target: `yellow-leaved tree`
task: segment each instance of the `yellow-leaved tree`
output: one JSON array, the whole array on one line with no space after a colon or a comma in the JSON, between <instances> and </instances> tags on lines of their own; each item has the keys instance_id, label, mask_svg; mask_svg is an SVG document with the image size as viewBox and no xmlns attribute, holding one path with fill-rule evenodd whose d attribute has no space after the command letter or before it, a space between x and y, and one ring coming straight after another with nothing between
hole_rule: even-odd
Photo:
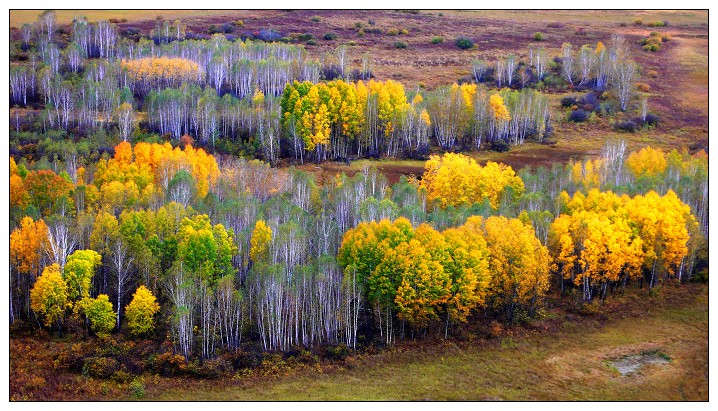
<instances>
[{"instance_id":1,"label":"yellow-leaved tree","mask_svg":"<svg viewBox=\"0 0 718 411\"><path fill-rule=\"evenodd\" d=\"M639 234L643 240L643 248L644 254L643 267L650 272L649 288L654 286L660 275L666 275L679 270L683 259L688 253L689 229L696 226L697 222L691 213L689 206L682 202L671 189L664 196L660 196L652 190L645 195L637 195L627 203L628 215L638 230Z\"/></svg>"},{"instance_id":2,"label":"yellow-leaved tree","mask_svg":"<svg viewBox=\"0 0 718 411\"><path fill-rule=\"evenodd\" d=\"M42 319L45 326L51 326L54 324L61 328L67 302L67 286L60 272L60 268L58 264L52 264L44 269L42 275L38 278L30 292L31 308Z\"/></svg>"},{"instance_id":3,"label":"yellow-leaved tree","mask_svg":"<svg viewBox=\"0 0 718 411\"><path fill-rule=\"evenodd\" d=\"M268 259L269 246L272 239L272 229L266 224L264 220L258 220L255 225L250 241L250 257L255 263L257 262L264 261Z\"/></svg>"},{"instance_id":4,"label":"yellow-leaved tree","mask_svg":"<svg viewBox=\"0 0 718 411\"><path fill-rule=\"evenodd\" d=\"M154 328L154 316L159 311L160 307L151 291L141 284L136 290L131 301L125 308L125 313L130 331L134 335L148 335Z\"/></svg>"},{"instance_id":5,"label":"yellow-leaved tree","mask_svg":"<svg viewBox=\"0 0 718 411\"><path fill-rule=\"evenodd\" d=\"M427 193L427 200L431 203L435 202L440 207L468 205L483 201L486 197L493 208L498 208L501 197L511 189L511 194L515 199L525 191L523 182L510 166L488 161L485 167L481 167L474 159L463 154L445 153L442 157L433 155L425 164L425 170L420 185Z\"/></svg>"},{"instance_id":6,"label":"yellow-leaved tree","mask_svg":"<svg viewBox=\"0 0 718 411\"><path fill-rule=\"evenodd\" d=\"M667 161L665 153L661 150L647 146L640 150L631 153L626 160L626 167L632 172L636 178L643 177L647 177L651 178L663 173L666 169L667 165Z\"/></svg>"},{"instance_id":7,"label":"yellow-leaved tree","mask_svg":"<svg viewBox=\"0 0 718 411\"><path fill-rule=\"evenodd\" d=\"M470 217L468 223L481 227L487 245L489 257L489 269L492 275L489 287L492 301L495 307L505 309L509 319L513 320L516 307L520 305L530 309L534 309L547 290L549 282L549 256L546 247L542 245L536 236L533 227L529 224L525 224L518 219L511 219L501 216L492 216L482 221L480 217Z\"/></svg>"}]
</instances>

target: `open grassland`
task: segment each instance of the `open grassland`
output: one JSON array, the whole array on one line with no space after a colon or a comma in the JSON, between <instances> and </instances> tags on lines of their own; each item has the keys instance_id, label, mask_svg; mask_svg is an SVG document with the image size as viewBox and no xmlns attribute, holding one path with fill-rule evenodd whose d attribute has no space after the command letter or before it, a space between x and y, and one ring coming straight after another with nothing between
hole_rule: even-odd
<instances>
[{"instance_id":1,"label":"open grassland","mask_svg":"<svg viewBox=\"0 0 718 411\"><path fill-rule=\"evenodd\" d=\"M267 356L258 369L240 371L233 377L206 380L145 374L140 378L144 395L138 397L130 382L97 379L57 368L57 353L80 350L82 344L64 338L50 337L45 333L10 335L10 395L16 400L216 400L708 400L708 285L686 284L678 288L672 285L658 288L655 296L646 297L647 290L630 286L624 295L582 308L573 304L569 297L550 296L549 308L530 324L519 327L502 327L489 333L481 324L469 324L459 337L446 341L437 338L403 342L393 348L365 352L335 361L321 360L292 366L279 355ZM628 355L654 352L671 360L667 365L643 365L635 374L621 375L610 362Z\"/></svg>"},{"instance_id":2,"label":"open grassland","mask_svg":"<svg viewBox=\"0 0 718 411\"><path fill-rule=\"evenodd\" d=\"M580 11L560 10L528 11L480 10L462 11L422 11L415 14L384 10L296 10L292 11L260 10L61 10L56 12L58 24L70 24L74 16L85 15L90 21L113 18L129 20L118 24L119 28L137 27L148 31L153 28L157 15L167 20L181 19L194 33L206 33L209 25L241 20L244 25L234 34L245 35L262 29L273 28L286 36L291 33L311 33L317 41L316 45L306 46L309 53L318 57L342 44L350 44L350 59L359 64L362 53L369 52L374 60L374 74L381 79L391 78L403 82L409 90L419 86L430 88L451 83L470 74L470 61L475 58L491 59L511 53L526 57L528 44L535 43L533 33L542 32L545 38L539 44L555 55L566 40L576 45L606 42L615 31L626 35L635 50L640 51L639 39L654 29L631 24L638 18L646 24L657 21L668 21L671 26L657 29L672 35L705 33L707 47L707 11ZM10 26L15 27L35 21L41 10L17 10L10 13ZM457 49L453 43L458 36L468 36L475 40L477 48L464 51ZM405 42L409 48L399 51L393 46L396 41ZM328 41L321 38L328 32L337 33L337 39ZM442 35L445 42L431 45L431 38ZM407 30L405 34L389 35L391 28L398 31Z\"/></svg>"},{"instance_id":3,"label":"open grassland","mask_svg":"<svg viewBox=\"0 0 718 411\"><path fill-rule=\"evenodd\" d=\"M223 16L227 14L227 11L219 10L56 10L56 15L57 23L61 25L71 24L74 18L78 16L85 16L89 21L93 21L105 19L126 19L130 22L134 22L153 19L157 16L162 16L166 19L178 19L204 17ZM22 24L35 22L38 15L44 10L12 10L10 13L10 26L20 27Z\"/></svg>"},{"instance_id":4,"label":"open grassland","mask_svg":"<svg viewBox=\"0 0 718 411\"><path fill-rule=\"evenodd\" d=\"M628 400L708 400L707 287L691 286L684 290L664 290L664 295L650 299L642 312L628 307L646 296L630 295L609 304L625 304L625 314L616 309L615 318L602 325L601 321L588 318L578 322L557 318L545 321L557 331L544 331L541 323L525 333L472 344L445 342L434 345L408 344L381 354L364 356L337 370L322 373L321 367L271 381L237 382L222 384L183 382L180 387L167 388L162 384L148 388L147 399L158 400ZM610 366L609 361L627 355L656 350L672 359L668 365L645 365L635 373L623 376Z\"/></svg>"}]
</instances>

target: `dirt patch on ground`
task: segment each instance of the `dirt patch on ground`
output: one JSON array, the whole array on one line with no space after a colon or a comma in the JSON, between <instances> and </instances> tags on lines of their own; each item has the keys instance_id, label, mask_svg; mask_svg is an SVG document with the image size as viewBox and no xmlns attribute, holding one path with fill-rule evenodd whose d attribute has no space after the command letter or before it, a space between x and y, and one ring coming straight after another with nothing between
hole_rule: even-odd
<instances>
[{"instance_id":1,"label":"dirt patch on ground","mask_svg":"<svg viewBox=\"0 0 718 411\"><path fill-rule=\"evenodd\" d=\"M658 355L657 353L648 353L646 354L641 354L631 355L612 361L611 363L621 375L625 376L634 373L645 365L652 364L658 364L662 365L671 363L665 356Z\"/></svg>"}]
</instances>

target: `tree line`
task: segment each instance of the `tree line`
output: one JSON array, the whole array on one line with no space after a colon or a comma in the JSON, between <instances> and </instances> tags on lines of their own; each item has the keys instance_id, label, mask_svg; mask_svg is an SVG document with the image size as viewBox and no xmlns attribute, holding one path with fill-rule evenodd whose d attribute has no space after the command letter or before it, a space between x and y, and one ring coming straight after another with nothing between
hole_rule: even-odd
<instances>
[{"instance_id":1,"label":"tree line","mask_svg":"<svg viewBox=\"0 0 718 411\"><path fill-rule=\"evenodd\" d=\"M263 162L213 156L191 146L123 142L98 163L67 164L61 173L11 160L10 197L10 309L11 321L35 322L65 332L104 335L113 331L144 336L168 333L176 352L186 357L210 358L238 348L247 339L258 342L266 350L287 350L294 346L342 344L355 348L373 337L386 343L428 332L447 334L470 317L483 313L510 321L536 311L550 286L567 293L575 288L586 302L614 293L629 282L645 282L649 289L669 281L687 281L707 263L707 155L646 148L628 155L622 143L607 144L600 158L515 173L510 167L490 162L483 166L459 153L430 158L421 181L405 178L390 186L385 177L369 169L319 185L310 174L293 169L276 169Z\"/></svg>"},{"instance_id":2,"label":"tree line","mask_svg":"<svg viewBox=\"0 0 718 411\"><path fill-rule=\"evenodd\" d=\"M207 40L187 39L182 22L159 21L151 38L132 39L121 35L110 21L91 23L81 17L74 20L67 41L57 38L53 12L41 14L36 25L22 26L20 42L28 61L12 65L9 75L12 103L42 110L14 116L15 130L59 130L80 134L113 130L125 141L152 132L178 139L186 133L206 147L249 151L273 164L282 156L298 161L387 156L425 158L429 145L437 144L442 150L491 148L502 150L530 139L541 142L552 132L547 97L536 90L552 76L562 78L568 85L613 91L621 111L628 109L639 73L622 36L614 35L606 47L603 43L582 46L577 52L569 43L564 44L560 56L550 59L545 49L531 45L525 61L512 54L497 60L496 66L484 60L473 60L471 70L476 84L455 84L432 91L405 91L399 83L388 81L371 81L371 59L363 55L360 69L352 70L345 45L319 59L310 58L303 46L247 40L230 41L220 33ZM299 98L302 107L294 106Z\"/></svg>"}]
</instances>

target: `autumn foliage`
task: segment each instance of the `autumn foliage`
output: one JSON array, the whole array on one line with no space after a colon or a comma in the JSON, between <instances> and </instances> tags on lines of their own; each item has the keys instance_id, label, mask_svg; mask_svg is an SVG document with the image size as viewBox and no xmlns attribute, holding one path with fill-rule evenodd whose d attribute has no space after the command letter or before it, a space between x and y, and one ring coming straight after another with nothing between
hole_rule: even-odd
<instances>
[{"instance_id":1,"label":"autumn foliage","mask_svg":"<svg viewBox=\"0 0 718 411\"><path fill-rule=\"evenodd\" d=\"M159 311L160 307L151 291L142 284L135 292L131 301L125 308L125 313L131 333L135 335L146 335L154 329L154 316Z\"/></svg>"},{"instance_id":2,"label":"autumn foliage","mask_svg":"<svg viewBox=\"0 0 718 411\"><path fill-rule=\"evenodd\" d=\"M366 281L366 292L370 302L385 310L397 312L398 317L416 326L423 326L433 319L464 322L473 310L484 306L489 299L498 308L509 308L509 317L517 305L534 306L548 289L548 253L535 236L532 228L515 219L471 217L463 226L447 229L442 234L425 223L414 229L406 218L399 218L392 223L387 220L361 224L345 233L337 259L345 271L356 273L357 277Z\"/></svg>"},{"instance_id":3,"label":"autumn foliage","mask_svg":"<svg viewBox=\"0 0 718 411\"><path fill-rule=\"evenodd\" d=\"M42 275L38 278L30 292L32 310L42 318L45 326L61 325L65 311L66 305L68 299L67 290L67 286L61 275L59 265L53 264L44 269Z\"/></svg>"},{"instance_id":4,"label":"autumn foliage","mask_svg":"<svg viewBox=\"0 0 718 411\"><path fill-rule=\"evenodd\" d=\"M159 57L145 57L147 58L133 59L129 60L123 59L120 64L121 67L140 90L146 91L152 88L162 87L163 88L180 86L183 82L188 82L197 81L200 70L199 65L191 60L181 58Z\"/></svg>"},{"instance_id":5,"label":"autumn foliage","mask_svg":"<svg viewBox=\"0 0 718 411\"><path fill-rule=\"evenodd\" d=\"M430 203L436 202L440 207L468 205L488 199L493 208L497 208L502 197L510 191L512 196L516 198L524 192L524 186L521 178L516 175L510 166L489 161L483 168L472 158L461 154L447 153L442 156L431 156L425 165L425 170L420 185L426 190L428 199Z\"/></svg>"},{"instance_id":6,"label":"autumn foliage","mask_svg":"<svg viewBox=\"0 0 718 411\"><path fill-rule=\"evenodd\" d=\"M608 284L642 278L643 269L650 273L648 279L649 287L654 286L658 276L677 271L683 258L687 255L688 229L696 223L687 206L680 201L672 190L662 197L650 190L645 196L639 195L632 198L626 195L619 196L609 191L603 192L593 189L586 195L578 192L566 203L566 213L561 214L551 225L548 243L552 259L552 270L583 289L584 300L591 300L598 289L604 298Z\"/></svg>"}]
</instances>

